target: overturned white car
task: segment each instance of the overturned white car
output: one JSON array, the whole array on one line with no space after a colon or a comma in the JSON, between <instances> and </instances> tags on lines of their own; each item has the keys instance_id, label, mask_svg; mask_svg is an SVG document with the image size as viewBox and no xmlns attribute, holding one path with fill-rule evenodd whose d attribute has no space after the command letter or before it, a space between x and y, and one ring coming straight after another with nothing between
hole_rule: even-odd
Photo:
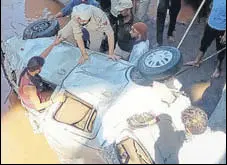
<instances>
[{"instance_id":1,"label":"overturned white car","mask_svg":"<svg viewBox=\"0 0 227 165\"><path fill-rule=\"evenodd\" d=\"M184 141L184 137L185 127L181 119L181 113L191 105L189 98L177 89L173 89L167 88L164 84L157 82L153 82L152 75L157 79L161 79L160 75L165 78L176 72L181 59L180 54L174 55L174 48L166 47L162 47L147 53L139 60L139 66L136 67L126 61L121 60L116 62L111 60L104 54L88 50L89 55L89 59L84 65L77 65L77 61L81 55L79 49L66 43L62 43L54 48L47 58L42 71L40 74L48 86L53 89L52 98L60 93L64 93L66 97L65 103L56 103L41 113L33 110L28 110L29 118L34 125L35 129L43 133L51 147L57 152L62 163L108 163L127 164L138 163L142 164L165 163L179 163L178 156L178 152ZM23 40L19 38L10 38L4 45L2 58L2 62L5 74L15 91L17 91L18 78L23 69L31 57L39 55L53 40L53 38L43 38L28 40Z\"/></svg>"}]
</instances>

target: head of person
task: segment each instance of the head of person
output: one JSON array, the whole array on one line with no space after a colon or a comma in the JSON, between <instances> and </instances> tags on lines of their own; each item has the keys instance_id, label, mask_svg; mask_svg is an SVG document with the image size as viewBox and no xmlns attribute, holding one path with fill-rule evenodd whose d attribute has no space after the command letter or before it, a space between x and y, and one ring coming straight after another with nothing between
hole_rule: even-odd
<instances>
[{"instance_id":1,"label":"head of person","mask_svg":"<svg viewBox=\"0 0 227 165\"><path fill-rule=\"evenodd\" d=\"M28 61L27 66L27 70L31 73L35 75L40 73L45 62L44 58L43 58L39 56L35 56L33 57Z\"/></svg>"},{"instance_id":2,"label":"head of person","mask_svg":"<svg viewBox=\"0 0 227 165\"><path fill-rule=\"evenodd\" d=\"M182 112L181 117L182 123L184 124L186 132L189 134L193 135L197 135L202 134L207 130L208 124L208 117L205 111L199 108L199 107L192 106L187 108Z\"/></svg>"},{"instance_id":3,"label":"head of person","mask_svg":"<svg viewBox=\"0 0 227 165\"><path fill-rule=\"evenodd\" d=\"M86 4L82 4L78 5L73 8L72 15L71 15L73 20L74 18L79 24L83 26L89 23L90 20L92 15L91 8L91 6Z\"/></svg>"},{"instance_id":4,"label":"head of person","mask_svg":"<svg viewBox=\"0 0 227 165\"><path fill-rule=\"evenodd\" d=\"M119 1L117 7L116 5L116 10L124 17L128 15L129 15L129 12L130 14L132 7L133 9L133 5L131 0L126 0L122 1Z\"/></svg>"},{"instance_id":5,"label":"head of person","mask_svg":"<svg viewBox=\"0 0 227 165\"><path fill-rule=\"evenodd\" d=\"M130 33L131 37L137 40L139 40L146 41L148 37L148 27L145 23L141 22L137 22L139 23L136 23L132 25Z\"/></svg>"}]
</instances>

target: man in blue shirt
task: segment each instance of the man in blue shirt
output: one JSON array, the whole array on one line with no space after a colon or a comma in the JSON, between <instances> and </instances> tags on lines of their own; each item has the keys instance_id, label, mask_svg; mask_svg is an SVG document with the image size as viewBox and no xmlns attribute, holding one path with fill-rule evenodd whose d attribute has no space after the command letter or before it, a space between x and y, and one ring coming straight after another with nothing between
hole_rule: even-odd
<instances>
[{"instance_id":1,"label":"man in blue shirt","mask_svg":"<svg viewBox=\"0 0 227 165\"><path fill-rule=\"evenodd\" d=\"M99 5L99 3L95 0L70 0L70 3L69 3L59 12L54 16L57 18L64 17L70 15L72 12L73 7L79 5L83 3L92 5L98 7Z\"/></svg>"},{"instance_id":2,"label":"man in blue shirt","mask_svg":"<svg viewBox=\"0 0 227 165\"><path fill-rule=\"evenodd\" d=\"M201 43L200 49L196 58L195 61L191 61L185 64L186 65L190 65L197 66L199 67L201 60L205 53L208 48L211 44L214 39L216 40L216 50L218 51L223 49L226 45L225 46L226 38L226 0L213 0L213 6L206 26ZM215 70L212 76L212 78L217 78L220 76L221 70L221 65L225 57L225 50L218 54L218 62Z\"/></svg>"}]
</instances>

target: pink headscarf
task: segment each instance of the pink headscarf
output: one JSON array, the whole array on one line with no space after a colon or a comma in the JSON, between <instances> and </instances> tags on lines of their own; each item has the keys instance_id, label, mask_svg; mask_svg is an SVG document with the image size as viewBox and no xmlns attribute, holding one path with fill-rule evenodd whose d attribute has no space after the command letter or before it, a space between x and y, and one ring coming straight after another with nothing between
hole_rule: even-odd
<instances>
[{"instance_id":1,"label":"pink headscarf","mask_svg":"<svg viewBox=\"0 0 227 165\"><path fill-rule=\"evenodd\" d=\"M139 22L137 24L136 22L133 26L134 29L141 34L142 38L142 40L147 40L148 36L148 27L145 23Z\"/></svg>"}]
</instances>

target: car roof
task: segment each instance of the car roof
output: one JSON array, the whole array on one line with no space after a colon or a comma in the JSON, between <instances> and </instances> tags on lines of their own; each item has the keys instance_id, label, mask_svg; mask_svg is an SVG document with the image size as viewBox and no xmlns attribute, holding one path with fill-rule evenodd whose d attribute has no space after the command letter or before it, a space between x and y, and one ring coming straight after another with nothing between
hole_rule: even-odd
<instances>
[{"instance_id":1,"label":"car roof","mask_svg":"<svg viewBox=\"0 0 227 165\"><path fill-rule=\"evenodd\" d=\"M88 61L82 65L80 65L73 70L64 81L63 86L67 91L88 102L96 107L107 106L113 103L117 96L122 92L129 82L128 78L126 74L130 67L131 66L121 62L115 62L110 60L106 57L93 52L91 53Z\"/></svg>"}]
</instances>

